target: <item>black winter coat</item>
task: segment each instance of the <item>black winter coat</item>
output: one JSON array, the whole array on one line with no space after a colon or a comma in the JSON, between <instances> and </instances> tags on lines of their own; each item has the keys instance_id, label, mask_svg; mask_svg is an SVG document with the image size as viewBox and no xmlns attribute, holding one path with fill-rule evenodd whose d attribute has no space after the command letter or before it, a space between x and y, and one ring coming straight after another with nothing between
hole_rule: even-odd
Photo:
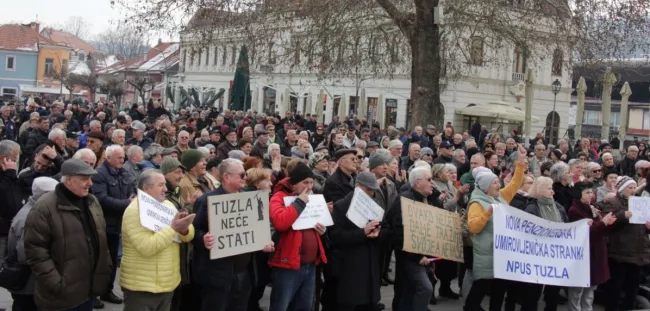
<instances>
[{"instance_id":1,"label":"black winter coat","mask_svg":"<svg viewBox=\"0 0 650 311\"><path fill-rule=\"evenodd\" d=\"M25 160L25 167L29 166L33 161L33 153L38 146L45 144L48 140L48 133L43 131L39 129L34 129L31 133L27 141L24 149L22 155Z\"/></svg>"},{"instance_id":2,"label":"black winter coat","mask_svg":"<svg viewBox=\"0 0 650 311\"><path fill-rule=\"evenodd\" d=\"M552 186L554 193L554 197L555 201L564 207L564 213L567 214L568 210L571 206L573 201L573 197L570 191L570 186L565 186L561 183L555 181Z\"/></svg>"},{"instance_id":3,"label":"black winter coat","mask_svg":"<svg viewBox=\"0 0 650 311\"><path fill-rule=\"evenodd\" d=\"M627 157L625 157L618 165L617 169L618 167L619 176L628 176L635 179L636 173L635 165L638 160L639 159L636 159L632 160Z\"/></svg>"},{"instance_id":4,"label":"black winter coat","mask_svg":"<svg viewBox=\"0 0 650 311\"><path fill-rule=\"evenodd\" d=\"M96 170L97 174L92 177L93 184L92 189L93 194L97 197L102 208L106 222L106 233L120 234L121 230L122 219L125 210L131 202L130 197L136 194L133 178L127 171L122 168L115 170L109 167L107 162L103 162Z\"/></svg>"},{"instance_id":5,"label":"black winter coat","mask_svg":"<svg viewBox=\"0 0 650 311\"><path fill-rule=\"evenodd\" d=\"M349 177L342 172L340 168L336 168L338 169L327 179L323 188L323 192L326 202L332 202L336 203L337 201L342 199L350 193L354 191L355 176Z\"/></svg>"},{"instance_id":6,"label":"black winter coat","mask_svg":"<svg viewBox=\"0 0 650 311\"><path fill-rule=\"evenodd\" d=\"M360 305L373 304L380 300L380 265L379 260L380 240L388 238L389 228L383 227L378 238L369 239L364 232L364 228L359 228L348 219L346 215L355 192L352 192L334 205L332 216L334 225L328 228L330 240L336 246L340 256L334 261L330 260L333 269L338 270L339 282L337 298L339 304L352 305Z\"/></svg>"},{"instance_id":7,"label":"black winter coat","mask_svg":"<svg viewBox=\"0 0 650 311\"><path fill-rule=\"evenodd\" d=\"M16 170L7 170L3 171L0 171L0 201L3 203L0 208L0 236L6 237L7 235L13 218L21 208L23 206L22 202L23 198L22 190L18 183Z\"/></svg>"},{"instance_id":8,"label":"black winter coat","mask_svg":"<svg viewBox=\"0 0 650 311\"><path fill-rule=\"evenodd\" d=\"M611 227L607 241L608 258L616 262L632 264L639 266L644 266L650 264L650 240L648 236L650 232L643 224L630 224L628 219L625 216L625 212L629 210L628 205L628 200L623 198L619 195L605 200L602 204L602 214L605 215L611 212L617 219Z\"/></svg>"}]
</instances>

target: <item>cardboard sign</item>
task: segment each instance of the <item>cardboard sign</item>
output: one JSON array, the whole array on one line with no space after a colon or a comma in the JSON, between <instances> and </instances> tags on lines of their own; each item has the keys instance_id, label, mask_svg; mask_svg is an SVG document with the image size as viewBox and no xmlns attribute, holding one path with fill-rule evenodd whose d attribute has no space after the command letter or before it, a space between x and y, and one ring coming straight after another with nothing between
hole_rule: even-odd
<instances>
[{"instance_id":1,"label":"cardboard sign","mask_svg":"<svg viewBox=\"0 0 650 311\"><path fill-rule=\"evenodd\" d=\"M403 250L412 253L433 256L457 262L464 262L463 253L461 220L458 214L433 206L401 197L401 201L404 237L404 241Z\"/></svg>"},{"instance_id":2,"label":"cardboard sign","mask_svg":"<svg viewBox=\"0 0 650 311\"><path fill-rule=\"evenodd\" d=\"M208 196L209 229L211 234L216 237L216 242L210 253L210 259L217 259L262 250L271 240L268 193L263 191L256 191L222 195Z\"/></svg>"},{"instance_id":3,"label":"cardboard sign","mask_svg":"<svg viewBox=\"0 0 650 311\"><path fill-rule=\"evenodd\" d=\"M292 230L302 230L315 228L316 224L319 223L325 226L333 226L333 221L326 202L323 195L308 195L309 201L304 209L292 226ZM287 207L296 200L297 196L286 196L284 200L285 207Z\"/></svg>"},{"instance_id":4,"label":"cardboard sign","mask_svg":"<svg viewBox=\"0 0 650 311\"><path fill-rule=\"evenodd\" d=\"M541 218L504 204L493 205L493 255L494 278L549 285L575 287L590 287L590 263L589 228L587 219L569 223L554 222Z\"/></svg>"},{"instance_id":5,"label":"cardboard sign","mask_svg":"<svg viewBox=\"0 0 650 311\"><path fill-rule=\"evenodd\" d=\"M384 210L369 196L365 192L358 188L356 188L350 206L346 215L350 221L360 228L364 228L369 222L375 220L382 221L384 213Z\"/></svg>"},{"instance_id":6,"label":"cardboard sign","mask_svg":"<svg viewBox=\"0 0 650 311\"><path fill-rule=\"evenodd\" d=\"M633 214L628 221L632 224L644 224L650 220L650 197L641 197L633 196L629 198L629 211Z\"/></svg>"},{"instance_id":7,"label":"cardboard sign","mask_svg":"<svg viewBox=\"0 0 650 311\"><path fill-rule=\"evenodd\" d=\"M178 212L174 206L163 204L148 194L138 189L137 197L138 203L140 222L142 226L154 232L156 232L166 227L170 227L174 218ZM174 238L174 242L179 243L181 242L177 233Z\"/></svg>"}]
</instances>

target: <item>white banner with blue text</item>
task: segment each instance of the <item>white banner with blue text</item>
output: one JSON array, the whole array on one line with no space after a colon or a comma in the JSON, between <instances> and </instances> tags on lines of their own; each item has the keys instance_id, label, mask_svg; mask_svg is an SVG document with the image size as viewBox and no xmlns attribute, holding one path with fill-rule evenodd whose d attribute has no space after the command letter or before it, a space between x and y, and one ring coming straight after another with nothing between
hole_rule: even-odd
<instances>
[{"instance_id":1,"label":"white banner with blue text","mask_svg":"<svg viewBox=\"0 0 650 311\"><path fill-rule=\"evenodd\" d=\"M499 204L493 206L493 217L494 239L493 248L494 254L493 261L495 278L541 284L574 287L590 287L590 267L589 228L587 219L569 223L561 223L549 221L507 205Z\"/></svg>"}]
</instances>

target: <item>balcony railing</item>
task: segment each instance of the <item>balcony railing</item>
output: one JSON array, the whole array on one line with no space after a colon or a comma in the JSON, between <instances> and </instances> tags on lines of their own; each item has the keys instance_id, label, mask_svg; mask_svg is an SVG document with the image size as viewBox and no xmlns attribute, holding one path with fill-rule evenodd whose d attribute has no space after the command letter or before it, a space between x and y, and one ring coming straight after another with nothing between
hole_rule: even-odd
<instances>
[{"instance_id":1,"label":"balcony railing","mask_svg":"<svg viewBox=\"0 0 650 311\"><path fill-rule=\"evenodd\" d=\"M515 82L524 81L525 79L525 75L524 73L514 72L512 74L512 80Z\"/></svg>"}]
</instances>

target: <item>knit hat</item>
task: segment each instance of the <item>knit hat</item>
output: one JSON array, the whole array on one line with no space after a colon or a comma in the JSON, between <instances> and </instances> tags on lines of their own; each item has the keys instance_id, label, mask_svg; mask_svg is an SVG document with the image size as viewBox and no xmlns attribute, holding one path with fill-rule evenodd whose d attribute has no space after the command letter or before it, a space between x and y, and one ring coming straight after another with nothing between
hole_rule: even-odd
<instances>
[{"instance_id":1,"label":"knit hat","mask_svg":"<svg viewBox=\"0 0 650 311\"><path fill-rule=\"evenodd\" d=\"M369 169L373 169L382 164L389 164L392 160L392 159L389 153L381 152L375 152L370 156L369 161Z\"/></svg>"},{"instance_id":2,"label":"knit hat","mask_svg":"<svg viewBox=\"0 0 650 311\"><path fill-rule=\"evenodd\" d=\"M421 137L415 132L414 131L411 135L411 143L416 143L421 142Z\"/></svg>"},{"instance_id":3,"label":"knit hat","mask_svg":"<svg viewBox=\"0 0 650 311\"><path fill-rule=\"evenodd\" d=\"M637 185L635 181L631 178L627 176L620 176L617 178L616 185L616 186L618 193L622 193L624 189L628 186L632 184L635 186Z\"/></svg>"},{"instance_id":4,"label":"knit hat","mask_svg":"<svg viewBox=\"0 0 650 311\"><path fill-rule=\"evenodd\" d=\"M482 173L491 172L491 170L485 167L477 167L472 170L472 176L473 176L475 180L479 174Z\"/></svg>"},{"instance_id":5,"label":"knit hat","mask_svg":"<svg viewBox=\"0 0 650 311\"><path fill-rule=\"evenodd\" d=\"M329 159L329 156L322 153L317 153L319 152L312 154L309 159L309 167L314 168L320 161Z\"/></svg>"},{"instance_id":6,"label":"knit hat","mask_svg":"<svg viewBox=\"0 0 650 311\"><path fill-rule=\"evenodd\" d=\"M297 184L302 181L308 178L313 178L313 174L311 170L304 163L300 162L296 166L292 171L289 178L290 184L293 185Z\"/></svg>"},{"instance_id":7,"label":"knit hat","mask_svg":"<svg viewBox=\"0 0 650 311\"><path fill-rule=\"evenodd\" d=\"M204 157L203 153L199 151L196 149L189 149L185 151L184 151L181 158L181 162L183 166L189 170L191 170L195 165L201 161Z\"/></svg>"},{"instance_id":8,"label":"knit hat","mask_svg":"<svg viewBox=\"0 0 650 311\"><path fill-rule=\"evenodd\" d=\"M181 168L185 171L186 169L187 171L186 167L181 164L178 160L172 157L164 157L164 158L160 166L160 169L163 174L166 174L175 170L180 167Z\"/></svg>"},{"instance_id":9,"label":"knit hat","mask_svg":"<svg viewBox=\"0 0 650 311\"><path fill-rule=\"evenodd\" d=\"M428 147L423 147L420 152L420 156L421 158L425 155L434 155L434 153L432 149Z\"/></svg>"},{"instance_id":10,"label":"knit hat","mask_svg":"<svg viewBox=\"0 0 650 311\"><path fill-rule=\"evenodd\" d=\"M495 174L490 171L488 172L482 172L477 175L475 182L476 187L482 191L486 193L494 179L498 178Z\"/></svg>"},{"instance_id":11,"label":"knit hat","mask_svg":"<svg viewBox=\"0 0 650 311\"><path fill-rule=\"evenodd\" d=\"M389 144L388 149L392 149L394 148L401 147L403 145L401 141L396 139L389 142Z\"/></svg>"},{"instance_id":12,"label":"knit hat","mask_svg":"<svg viewBox=\"0 0 650 311\"><path fill-rule=\"evenodd\" d=\"M36 201L44 194L48 192L54 191L56 186L60 182L50 177L38 177L33 180L32 189L32 198Z\"/></svg>"}]
</instances>

